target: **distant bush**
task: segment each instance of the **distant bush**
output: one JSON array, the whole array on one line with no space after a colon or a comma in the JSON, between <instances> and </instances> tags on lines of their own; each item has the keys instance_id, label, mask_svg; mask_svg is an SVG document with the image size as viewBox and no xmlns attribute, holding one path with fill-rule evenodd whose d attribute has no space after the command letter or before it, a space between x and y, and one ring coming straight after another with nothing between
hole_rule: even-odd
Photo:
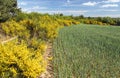
<instances>
[{"instance_id":1,"label":"distant bush","mask_svg":"<svg viewBox=\"0 0 120 78\"><path fill-rule=\"evenodd\" d=\"M94 19L84 19L83 18L82 23L88 24L101 25L109 25L109 24L98 21L97 21Z\"/></svg>"}]
</instances>

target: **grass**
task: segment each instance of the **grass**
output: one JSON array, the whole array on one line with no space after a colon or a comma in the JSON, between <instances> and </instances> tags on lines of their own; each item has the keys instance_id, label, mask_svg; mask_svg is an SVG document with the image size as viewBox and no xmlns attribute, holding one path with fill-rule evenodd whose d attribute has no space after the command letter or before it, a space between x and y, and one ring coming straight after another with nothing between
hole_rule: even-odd
<instances>
[{"instance_id":1,"label":"grass","mask_svg":"<svg viewBox=\"0 0 120 78\"><path fill-rule=\"evenodd\" d=\"M54 51L53 55L54 59L53 60L54 68L54 72L55 78L120 78L120 27L109 26L105 26L89 25L82 24L76 26L66 27L60 30L58 38L56 39L53 45Z\"/></svg>"}]
</instances>

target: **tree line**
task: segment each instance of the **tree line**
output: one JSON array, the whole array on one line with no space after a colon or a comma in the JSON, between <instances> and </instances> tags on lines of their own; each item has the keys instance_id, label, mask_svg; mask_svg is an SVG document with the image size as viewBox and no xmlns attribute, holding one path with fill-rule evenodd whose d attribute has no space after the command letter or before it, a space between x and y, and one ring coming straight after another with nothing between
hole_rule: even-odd
<instances>
[{"instance_id":1,"label":"tree line","mask_svg":"<svg viewBox=\"0 0 120 78\"><path fill-rule=\"evenodd\" d=\"M72 19L79 21L80 23L89 24L94 24L103 25L107 25L120 26L120 17L108 17L110 16L102 17L92 17L88 16L90 17L86 17L83 15L75 16L71 15L69 16L65 16L61 13L62 14L53 14L56 16L65 18Z\"/></svg>"},{"instance_id":2,"label":"tree line","mask_svg":"<svg viewBox=\"0 0 120 78\"><path fill-rule=\"evenodd\" d=\"M55 16L57 18L61 18L66 19L66 18L71 20L72 19L73 19L80 22L80 23L91 24L105 25L109 25L120 26L120 17L115 18L109 17L92 17L88 16L90 17L86 17L83 15L75 16L71 15L69 16L65 16L65 15L61 13L59 14L54 14L50 16ZM0 0L0 22L4 22L9 19L10 19L15 16L19 16L19 15L22 11L17 7L17 0ZM24 12L22 15L20 15L20 18L24 18L25 14Z\"/></svg>"},{"instance_id":3,"label":"tree line","mask_svg":"<svg viewBox=\"0 0 120 78\"><path fill-rule=\"evenodd\" d=\"M117 18L113 17L115 18L111 17L106 16L108 17L85 17L82 15L79 16L74 16L76 17L73 16L74 19L78 20L83 23L90 24L98 24L103 25L101 24L105 25L109 25L120 26L120 17L115 17Z\"/></svg>"},{"instance_id":4,"label":"tree line","mask_svg":"<svg viewBox=\"0 0 120 78\"><path fill-rule=\"evenodd\" d=\"M16 15L18 14L16 13L20 10L17 8L17 0L0 0L0 22L3 22L9 19L10 18L11 18Z\"/></svg>"}]
</instances>

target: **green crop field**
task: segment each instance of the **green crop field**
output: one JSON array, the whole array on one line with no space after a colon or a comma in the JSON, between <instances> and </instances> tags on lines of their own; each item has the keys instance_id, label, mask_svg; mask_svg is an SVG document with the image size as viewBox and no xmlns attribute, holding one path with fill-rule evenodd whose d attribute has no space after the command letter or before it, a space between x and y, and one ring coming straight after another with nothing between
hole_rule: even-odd
<instances>
[{"instance_id":1,"label":"green crop field","mask_svg":"<svg viewBox=\"0 0 120 78\"><path fill-rule=\"evenodd\" d=\"M59 33L58 37L53 44L53 52L54 50L53 56L54 72L55 78L120 78L120 27L110 26L106 26L88 25L83 24L74 26L68 27L66 27L60 30Z\"/></svg>"}]
</instances>

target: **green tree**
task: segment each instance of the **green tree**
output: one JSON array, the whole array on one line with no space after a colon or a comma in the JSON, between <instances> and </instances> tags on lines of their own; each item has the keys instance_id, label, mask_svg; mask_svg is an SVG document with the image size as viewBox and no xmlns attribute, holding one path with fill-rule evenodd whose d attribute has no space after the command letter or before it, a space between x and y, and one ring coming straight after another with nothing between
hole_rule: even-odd
<instances>
[{"instance_id":1,"label":"green tree","mask_svg":"<svg viewBox=\"0 0 120 78\"><path fill-rule=\"evenodd\" d=\"M80 15L79 17L80 19L84 19L84 15Z\"/></svg>"},{"instance_id":2,"label":"green tree","mask_svg":"<svg viewBox=\"0 0 120 78\"><path fill-rule=\"evenodd\" d=\"M18 10L17 7L17 0L0 0L0 22L6 21L8 19L13 16L15 16Z\"/></svg>"}]
</instances>

